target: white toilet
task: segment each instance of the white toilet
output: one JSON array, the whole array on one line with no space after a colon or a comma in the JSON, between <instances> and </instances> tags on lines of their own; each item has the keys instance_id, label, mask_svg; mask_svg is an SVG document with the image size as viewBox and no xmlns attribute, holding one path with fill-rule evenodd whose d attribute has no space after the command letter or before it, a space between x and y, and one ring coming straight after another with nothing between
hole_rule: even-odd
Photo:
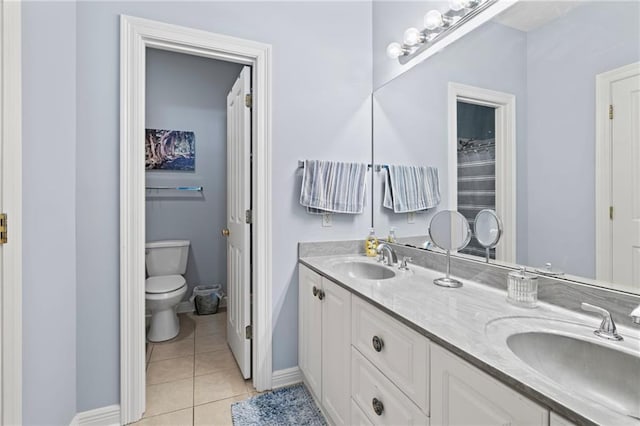
<instances>
[{"instance_id":1,"label":"white toilet","mask_svg":"<svg viewBox=\"0 0 640 426\"><path fill-rule=\"evenodd\" d=\"M147 337L149 341L160 342L174 338L179 332L179 320L176 314L176 306L182 299L187 290L186 281L182 275L186 270L190 242L186 240L170 240L166 241L146 242L146 254L145 259L148 278L145 280L146 306L151 312L150 328Z\"/></svg>"}]
</instances>

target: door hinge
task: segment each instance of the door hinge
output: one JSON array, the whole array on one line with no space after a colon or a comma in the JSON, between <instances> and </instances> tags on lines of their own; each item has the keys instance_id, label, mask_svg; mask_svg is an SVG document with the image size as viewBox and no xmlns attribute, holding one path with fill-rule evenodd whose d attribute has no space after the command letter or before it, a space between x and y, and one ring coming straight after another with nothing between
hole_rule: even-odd
<instances>
[{"instance_id":1,"label":"door hinge","mask_svg":"<svg viewBox=\"0 0 640 426\"><path fill-rule=\"evenodd\" d=\"M614 117L614 110L613 105L609 105L609 119L613 119Z\"/></svg>"},{"instance_id":2,"label":"door hinge","mask_svg":"<svg viewBox=\"0 0 640 426\"><path fill-rule=\"evenodd\" d=\"M253 326L249 325L245 327L245 338L249 340L250 340L253 338L252 333L252 327Z\"/></svg>"},{"instance_id":3,"label":"door hinge","mask_svg":"<svg viewBox=\"0 0 640 426\"><path fill-rule=\"evenodd\" d=\"M613 220L614 211L614 207L612 206L610 206L609 209L609 214L610 220Z\"/></svg>"},{"instance_id":4,"label":"door hinge","mask_svg":"<svg viewBox=\"0 0 640 426\"><path fill-rule=\"evenodd\" d=\"M245 213L245 223L250 224L252 223L252 210L246 210Z\"/></svg>"},{"instance_id":5,"label":"door hinge","mask_svg":"<svg viewBox=\"0 0 640 426\"><path fill-rule=\"evenodd\" d=\"M245 97L245 103L246 107L251 108L252 106L252 94L246 94Z\"/></svg>"},{"instance_id":6,"label":"door hinge","mask_svg":"<svg viewBox=\"0 0 640 426\"><path fill-rule=\"evenodd\" d=\"M2 213L1 215L0 213L0 244L6 244L8 239L7 219L7 215L6 213Z\"/></svg>"}]
</instances>

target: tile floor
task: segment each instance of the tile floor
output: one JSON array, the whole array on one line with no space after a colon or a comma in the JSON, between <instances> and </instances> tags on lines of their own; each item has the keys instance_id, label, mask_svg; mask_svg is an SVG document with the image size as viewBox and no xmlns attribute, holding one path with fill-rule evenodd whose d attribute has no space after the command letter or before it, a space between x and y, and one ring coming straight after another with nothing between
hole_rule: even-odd
<instances>
[{"instance_id":1,"label":"tile floor","mask_svg":"<svg viewBox=\"0 0 640 426\"><path fill-rule=\"evenodd\" d=\"M226 312L221 312L213 315L201 316L194 314L180 314L181 329L178 337L166 342L149 344L147 350L146 393L146 410L143 419L135 425L231 425L230 407L232 403L243 400L256 394L250 380L245 381L226 342Z\"/></svg>"}]
</instances>

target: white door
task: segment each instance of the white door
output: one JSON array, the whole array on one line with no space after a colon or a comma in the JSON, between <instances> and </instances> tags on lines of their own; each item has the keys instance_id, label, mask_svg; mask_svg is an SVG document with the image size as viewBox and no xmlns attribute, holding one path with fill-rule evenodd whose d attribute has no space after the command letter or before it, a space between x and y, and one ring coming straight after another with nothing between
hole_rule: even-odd
<instances>
[{"instance_id":1,"label":"white door","mask_svg":"<svg viewBox=\"0 0 640 426\"><path fill-rule=\"evenodd\" d=\"M251 146L251 117L250 104L245 101L250 93L251 67L244 67L227 97L227 228L223 231L227 236L227 291L228 295L227 316L227 340L245 379L251 377L251 341L247 335L247 327L251 325L251 265L250 226L246 219L246 213L251 207L251 164L250 160Z\"/></svg>"},{"instance_id":2,"label":"white door","mask_svg":"<svg viewBox=\"0 0 640 426\"><path fill-rule=\"evenodd\" d=\"M0 243L0 424L22 424L22 419L22 287L22 252L21 231L22 181L21 110L21 6L19 2L0 0L0 213L7 213L7 222L0 225L7 225L6 244Z\"/></svg>"},{"instance_id":3,"label":"white door","mask_svg":"<svg viewBox=\"0 0 640 426\"><path fill-rule=\"evenodd\" d=\"M640 75L636 75L611 83L611 101L613 108L613 115L611 131L612 143L612 204L613 208L612 225L612 281L622 286L623 290L640 292Z\"/></svg>"}]
</instances>

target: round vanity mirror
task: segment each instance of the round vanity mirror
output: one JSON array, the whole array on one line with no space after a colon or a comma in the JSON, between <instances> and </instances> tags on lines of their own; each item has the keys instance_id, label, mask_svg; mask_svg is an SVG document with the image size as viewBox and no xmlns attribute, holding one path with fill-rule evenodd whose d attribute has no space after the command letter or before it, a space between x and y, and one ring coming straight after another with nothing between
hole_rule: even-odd
<instances>
[{"instance_id":1,"label":"round vanity mirror","mask_svg":"<svg viewBox=\"0 0 640 426\"><path fill-rule=\"evenodd\" d=\"M468 222L464 216L456 211L445 210L437 213L432 219L429 228L429 236L433 244L442 249L446 250L447 256L447 268L445 277L434 280L435 285L447 287L461 287L463 283L450 277L450 252L460 250L465 247L469 243L471 236L471 232Z\"/></svg>"},{"instance_id":2,"label":"round vanity mirror","mask_svg":"<svg viewBox=\"0 0 640 426\"><path fill-rule=\"evenodd\" d=\"M476 239L480 245L484 247L486 251L486 261L489 262L490 254L490 250L496 246L500 240L503 231L502 222L494 210L488 209L483 209L476 215L474 223L474 232Z\"/></svg>"}]
</instances>

